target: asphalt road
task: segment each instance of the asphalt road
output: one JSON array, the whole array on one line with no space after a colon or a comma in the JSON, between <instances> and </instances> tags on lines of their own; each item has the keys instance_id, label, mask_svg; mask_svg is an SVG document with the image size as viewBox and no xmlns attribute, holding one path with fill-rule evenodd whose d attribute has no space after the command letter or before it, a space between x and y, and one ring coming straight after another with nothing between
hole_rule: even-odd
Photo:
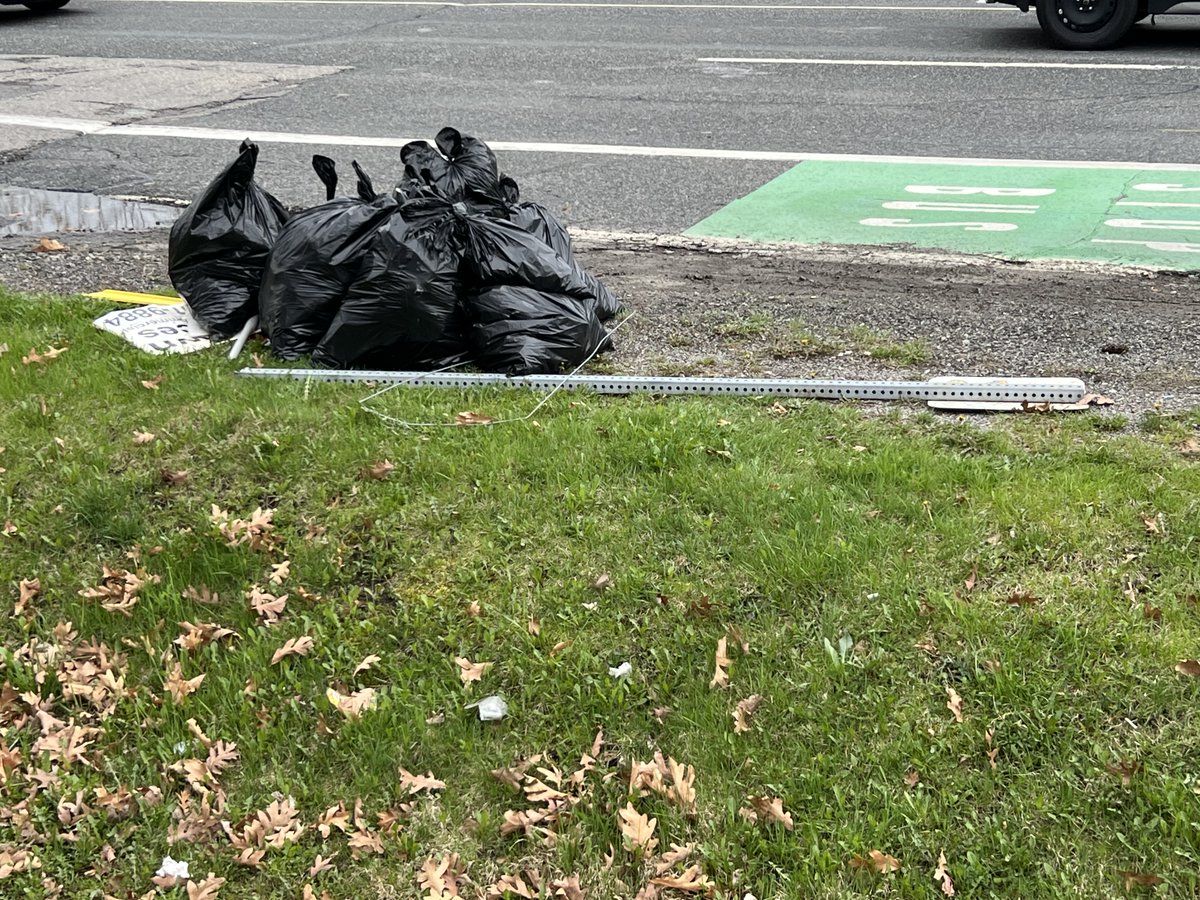
<instances>
[{"instance_id":1,"label":"asphalt road","mask_svg":"<svg viewBox=\"0 0 1200 900\"><path fill-rule=\"evenodd\" d=\"M114 77L97 84L94 97L77 96L69 115L102 121L365 137L430 136L447 123L491 141L729 150L734 159L515 150L500 153L503 168L576 227L629 231L680 231L792 166L790 162L735 158L744 151L1141 161L1172 163L1200 162L1199 17L1166 17L1139 27L1125 49L1102 54L1070 54L1047 49L1032 14L960 0L843 4L828 3L513 3L448 5L384 2L180 2L176 0L75 0L57 16L37 16L0 6L0 53L36 69L35 56L228 63L230 84L222 88L219 66L191 84L186 67L164 71L163 82L181 96L165 106L122 94L132 82ZM74 133L10 128L7 149L0 153L0 184L185 198L201 187L235 148L225 141ZM320 198L307 161L314 151L361 161L383 183L399 172L396 148L265 144L260 167L264 182L287 203ZM43 117L64 115L44 78L0 79L0 115L19 104ZM264 84L238 70L245 63L343 68ZM1067 64L1065 68L1011 67L1015 64ZM768 57L808 62L757 63ZM978 63L976 68L923 64Z\"/></svg>"}]
</instances>

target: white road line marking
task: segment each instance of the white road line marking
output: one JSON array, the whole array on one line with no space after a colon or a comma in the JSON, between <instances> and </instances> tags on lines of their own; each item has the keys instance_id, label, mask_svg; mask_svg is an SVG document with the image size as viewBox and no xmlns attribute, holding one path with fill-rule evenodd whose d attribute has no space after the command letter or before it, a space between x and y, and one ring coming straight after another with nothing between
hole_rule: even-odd
<instances>
[{"instance_id":1,"label":"white road line marking","mask_svg":"<svg viewBox=\"0 0 1200 900\"><path fill-rule=\"evenodd\" d=\"M572 143L487 141L495 151L564 154L782 162L824 161L1051 169L1055 168L1179 172L1200 172L1200 164L1185 164L1126 161L1085 161L823 153L796 151L774 151ZM195 139L238 142L246 138L264 144L400 148L410 141L428 139L423 137L393 137L281 132L187 126L139 124L117 125L99 120L7 115L0 114L0 124L104 136Z\"/></svg>"},{"instance_id":2,"label":"white road line marking","mask_svg":"<svg viewBox=\"0 0 1200 900\"><path fill-rule=\"evenodd\" d=\"M766 64L889 67L981 68L1117 70L1155 71L1200 69L1198 65L1176 64L1108 63L1028 62L973 60L891 60L867 59L792 58L701 57L697 62L740 64Z\"/></svg>"},{"instance_id":3,"label":"white road line marking","mask_svg":"<svg viewBox=\"0 0 1200 900\"><path fill-rule=\"evenodd\" d=\"M253 5L414 6L418 7L491 8L511 7L608 9L761 10L924 12L1002 12L1015 11L1015 7L1003 7L999 5L958 7L944 6L898 6L831 4L692 3L579 2L574 0L559 3L552 0L481 0L474 2L427 0L101 0L101 2L186 3Z\"/></svg>"}]
</instances>

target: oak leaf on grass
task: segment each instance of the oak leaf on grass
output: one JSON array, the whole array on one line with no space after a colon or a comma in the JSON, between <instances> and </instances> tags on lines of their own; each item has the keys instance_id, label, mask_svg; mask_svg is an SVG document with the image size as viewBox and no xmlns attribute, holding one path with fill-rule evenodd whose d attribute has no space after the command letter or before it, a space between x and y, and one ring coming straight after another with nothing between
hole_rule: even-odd
<instances>
[{"instance_id":1,"label":"oak leaf on grass","mask_svg":"<svg viewBox=\"0 0 1200 900\"><path fill-rule=\"evenodd\" d=\"M939 883L942 893L949 898L955 896L955 889L951 877L946 869L947 861L943 850L939 853L938 864L933 876L934 881Z\"/></svg>"},{"instance_id":2,"label":"oak leaf on grass","mask_svg":"<svg viewBox=\"0 0 1200 900\"><path fill-rule=\"evenodd\" d=\"M630 802L618 812L620 831L630 847L638 851L651 854L658 845L658 840L653 836L658 821L638 812Z\"/></svg>"},{"instance_id":3,"label":"oak leaf on grass","mask_svg":"<svg viewBox=\"0 0 1200 900\"><path fill-rule=\"evenodd\" d=\"M672 889L690 894L710 894L716 889L716 884L710 879L706 877L700 865L692 865L679 875L654 877L651 881L653 885Z\"/></svg>"},{"instance_id":4,"label":"oak leaf on grass","mask_svg":"<svg viewBox=\"0 0 1200 900\"><path fill-rule=\"evenodd\" d=\"M963 701L961 697L952 687L946 686L945 688L948 699L946 705L953 715L956 723L963 723Z\"/></svg>"},{"instance_id":5,"label":"oak leaf on grass","mask_svg":"<svg viewBox=\"0 0 1200 900\"><path fill-rule=\"evenodd\" d=\"M476 681L482 680L483 674L495 664L491 662L486 662L472 663L467 657L456 657L454 661L460 670L459 676L464 686Z\"/></svg>"},{"instance_id":6,"label":"oak leaf on grass","mask_svg":"<svg viewBox=\"0 0 1200 900\"><path fill-rule=\"evenodd\" d=\"M738 702L733 714L734 724L734 733L739 734L746 733L752 730L751 720L761 705L764 698L760 695L754 694Z\"/></svg>"},{"instance_id":7,"label":"oak leaf on grass","mask_svg":"<svg viewBox=\"0 0 1200 900\"><path fill-rule=\"evenodd\" d=\"M779 823L788 831L794 831L794 821L791 814L784 810L782 798L765 796L749 796L750 808L741 810L741 814L750 821L769 820Z\"/></svg>"},{"instance_id":8,"label":"oak leaf on grass","mask_svg":"<svg viewBox=\"0 0 1200 900\"><path fill-rule=\"evenodd\" d=\"M727 687L729 683L728 667L732 664L727 651L727 637L723 636L717 642L715 653L714 675L710 681L709 688Z\"/></svg>"},{"instance_id":9,"label":"oak leaf on grass","mask_svg":"<svg viewBox=\"0 0 1200 900\"><path fill-rule=\"evenodd\" d=\"M458 854L446 854L441 860L429 859L423 864L417 876L417 882L427 900L449 900L460 897L459 882L464 875Z\"/></svg>"},{"instance_id":10,"label":"oak leaf on grass","mask_svg":"<svg viewBox=\"0 0 1200 900\"><path fill-rule=\"evenodd\" d=\"M226 879L218 877L210 871L206 878L199 882L188 880L187 885L187 894L188 900L216 900L221 887L225 884Z\"/></svg>"},{"instance_id":11,"label":"oak leaf on grass","mask_svg":"<svg viewBox=\"0 0 1200 900\"><path fill-rule=\"evenodd\" d=\"M165 687L171 695L177 705L182 703L186 697L197 690L206 677L207 673L203 673L190 679L184 679L181 664L177 661L167 676L165 683Z\"/></svg>"},{"instance_id":12,"label":"oak leaf on grass","mask_svg":"<svg viewBox=\"0 0 1200 900\"><path fill-rule=\"evenodd\" d=\"M289 640L273 654L270 665L275 665L288 656L306 656L311 652L315 645L314 639L310 636L304 635Z\"/></svg>"},{"instance_id":13,"label":"oak leaf on grass","mask_svg":"<svg viewBox=\"0 0 1200 900\"><path fill-rule=\"evenodd\" d=\"M401 766L400 771L401 786L406 789L409 795L414 795L423 791L439 791L446 788L446 783L434 777L431 771L422 776L413 774Z\"/></svg>"},{"instance_id":14,"label":"oak leaf on grass","mask_svg":"<svg viewBox=\"0 0 1200 900\"><path fill-rule=\"evenodd\" d=\"M883 874L900 870L901 866L900 861L895 857L876 849L869 851L866 857L856 856L851 858L850 865L855 868L871 869L876 872Z\"/></svg>"}]
</instances>

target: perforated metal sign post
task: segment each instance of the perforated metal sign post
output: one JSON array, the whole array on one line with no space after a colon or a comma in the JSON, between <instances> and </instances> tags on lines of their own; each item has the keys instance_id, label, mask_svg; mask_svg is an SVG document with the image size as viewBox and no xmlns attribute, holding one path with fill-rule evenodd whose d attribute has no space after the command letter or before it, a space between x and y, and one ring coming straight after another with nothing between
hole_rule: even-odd
<instances>
[{"instance_id":1,"label":"perforated metal sign post","mask_svg":"<svg viewBox=\"0 0 1200 900\"><path fill-rule=\"evenodd\" d=\"M559 376L542 375L517 377L483 373L440 373L271 368L245 368L237 372L240 376L353 383L394 384L400 386L464 389L486 387L519 387L537 390L584 389L603 394L621 394L783 396L839 400L939 400L1026 403L1075 403L1082 399L1086 390L1082 380L1071 378L940 378L934 381L876 381L581 375Z\"/></svg>"}]
</instances>

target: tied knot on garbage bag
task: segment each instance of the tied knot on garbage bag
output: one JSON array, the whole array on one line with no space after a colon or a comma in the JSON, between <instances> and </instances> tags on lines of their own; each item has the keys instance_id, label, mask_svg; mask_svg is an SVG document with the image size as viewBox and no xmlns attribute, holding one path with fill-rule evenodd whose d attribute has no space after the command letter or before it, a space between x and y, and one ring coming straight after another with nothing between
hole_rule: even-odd
<instances>
[{"instance_id":1,"label":"tied knot on garbage bag","mask_svg":"<svg viewBox=\"0 0 1200 900\"><path fill-rule=\"evenodd\" d=\"M254 179L259 150L256 144L244 141L236 158L201 192L171 228L168 247L169 274L174 287L184 297L195 318L217 336L230 337L240 331L258 311L258 293L267 257L288 218L285 208Z\"/></svg>"},{"instance_id":2,"label":"tied knot on garbage bag","mask_svg":"<svg viewBox=\"0 0 1200 900\"><path fill-rule=\"evenodd\" d=\"M290 215L253 177L259 149L245 141L236 159L198 196L172 230L169 252L170 277L198 320L222 337L237 333L255 314L275 356L292 361L310 353L314 364L335 368L430 370L469 363L483 370L513 375L554 374L572 369L613 345L603 323L622 311L619 302L576 258L567 229L542 205L522 201L515 180L499 174L495 155L484 141L444 127L434 142L411 142L399 151L404 174L391 192L379 194L371 177L353 160L356 196L337 196L338 176L335 160L314 155L313 169L325 189L325 202Z\"/></svg>"}]
</instances>

